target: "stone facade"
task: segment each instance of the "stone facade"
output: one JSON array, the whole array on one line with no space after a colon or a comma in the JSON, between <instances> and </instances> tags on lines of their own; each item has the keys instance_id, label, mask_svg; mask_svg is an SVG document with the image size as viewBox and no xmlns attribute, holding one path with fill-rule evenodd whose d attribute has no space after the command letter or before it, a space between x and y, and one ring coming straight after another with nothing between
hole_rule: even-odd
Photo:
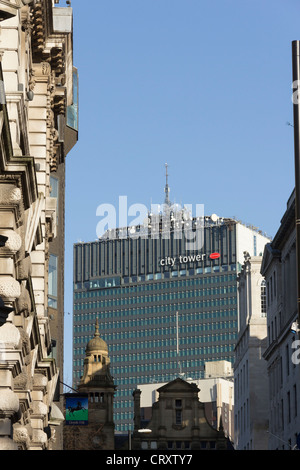
<instances>
[{"instance_id":1,"label":"stone facade","mask_svg":"<svg viewBox=\"0 0 300 470\"><path fill-rule=\"evenodd\" d=\"M152 417L148 424L146 430L141 427L141 408L140 404L141 394L141 390L137 389L133 392L134 400L134 429L132 437L132 450L142 449L179 450L227 450L229 442L224 433L223 429L222 422L218 431L209 424L205 414L205 405L198 399L199 389L195 383L189 383L184 380L178 378L160 387L157 391L159 395L158 400L153 404L152 411Z\"/></svg>"},{"instance_id":2,"label":"stone facade","mask_svg":"<svg viewBox=\"0 0 300 470\"><path fill-rule=\"evenodd\" d=\"M267 450L269 437L268 430L268 389L267 364L263 356L267 343L266 293L265 281L260 272L262 257L251 257L245 252L245 261L238 276L239 306L239 332L235 352L234 375L235 408L234 429L234 441L236 450Z\"/></svg>"},{"instance_id":3,"label":"stone facade","mask_svg":"<svg viewBox=\"0 0 300 470\"><path fill-rule=\"evenodd\" d=\"M73 12L68 8L57 8L53 0L27 1L0 1L1 36L0 41L1 56L0 99L1 144L0 153L0 383L0 449L20 449L25 450L62 448L62 442L56 430L64 417L59 409L63 363L63 309L50 317L48 308L49 260L54 239L61 247L64 243L63 218L57 218L57 198L51 196L51 174L58 172L63 165L66 152L71 146L63 137L67 128L66 119L68 108L73 105L72 30L63 28L53 20L54 16ZM63 273L63 258L59 268ZM56 338L56 329L61 333Z\"/></svg>"},{"instance_id":4,"label":"stone facade","mask_svg":"<svg viewBox=\"0 0 300 470\"><path fill-rule=\"evenodd\" d=\"M299 410L300 392L299 335L291 330L292 323L296 321L298 316L297 305L297 283L296 250L295 207L295 195L294 191L288 201L286 210L281 220L280 226L272 242L265 247L261 271L266 280L267 288L267 345L264 355L267 365L269 388L269 450L283 449L290 450L296 446L300 428L300 415Z\"/></svg>"}]
</instances>

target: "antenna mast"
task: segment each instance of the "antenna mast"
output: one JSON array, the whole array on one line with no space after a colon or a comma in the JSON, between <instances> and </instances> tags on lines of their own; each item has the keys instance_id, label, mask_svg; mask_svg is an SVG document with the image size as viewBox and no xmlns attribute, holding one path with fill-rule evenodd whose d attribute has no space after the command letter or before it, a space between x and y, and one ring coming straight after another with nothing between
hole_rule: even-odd
<instances>
[{"instance_id":1,"label":"antenna mast","mask_svg":"<svg viewBox=\"0 0 300 470\"><path fill-rule=\"evenodd\" d=\"M178 311L176 311L176 334L177 352L177 360L179 368L179 371L180 375L182 374L181 365L179 358L179 336L178 319Z\"/></svg>"},{"instance_id":2,"label":"antenna mast","mask_svg":"<svg viewBox=\"0 0 300 470\"><path fill-rule=\"evenodd\" d=\"M170 206L169 193L170 191L168 183L168 165L169 164L165 163L166 171L166 177L165 194L165 204L168 206Z\"/></svg>"}]
</instances>

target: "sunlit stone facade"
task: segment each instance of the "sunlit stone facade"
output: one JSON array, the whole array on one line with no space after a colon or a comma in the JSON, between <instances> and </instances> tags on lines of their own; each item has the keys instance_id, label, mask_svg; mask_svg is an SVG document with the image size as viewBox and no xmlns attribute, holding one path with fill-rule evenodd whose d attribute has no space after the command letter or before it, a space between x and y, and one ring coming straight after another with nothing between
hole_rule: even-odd
<instances>
[{"instance_id":1,"label":"sunlit stone facade","mask_svg":"<svg viewBox=\"0 0 300 470\"><path fill-rule=\"evenodd\" d=\"M1 54L0 101L0 345L0 449L20 449L25 450L62 448L61 427L62 418L60 395L62 390L63 348L63 293L62 284L64 264L63 256L64 234L64 157L77 141L77 126L68 127L68 115L76 113L76 94L73 85L74 69L72 59L72 7L60 8L57 1L43 0L32 2L26 0L0 1L0 50ZM51 268L49 276L49 262L55 256L57 271ZM56 178L58 190L54 193L52 185Z\"/></svg>"}]
</instances>

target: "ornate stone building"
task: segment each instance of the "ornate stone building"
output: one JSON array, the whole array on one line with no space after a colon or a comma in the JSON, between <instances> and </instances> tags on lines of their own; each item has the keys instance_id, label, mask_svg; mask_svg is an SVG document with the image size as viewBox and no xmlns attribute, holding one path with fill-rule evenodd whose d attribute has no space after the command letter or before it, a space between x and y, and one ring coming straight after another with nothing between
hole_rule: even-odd
<instances>
[{"instance_id":1,"label":"ornate stone building","mask_svg":"<svg viewBox=\"0 0 300 470\"><path fill-rule=\"evenodd\" d=\"M269 437L268 430L268 415L269 399L267 364L262 356L267 346L266 288L265 280L260 272L262 260L262 256L251 256L245 251L245 260L240 273L238 274L239 308L239 331L235 351L234 376L234 415L234 442L236 450L267 450Z\"/></svg>"},{"instance_id":2,"label":"ornate stone building","mask_svg":"<svg viewBox=\"0 0 300 470\"><path fill-rule=\"evenodd\" d=\"M268 450L291 450L299 446L300 415L299 411L300 395L299 340L298 332L294 330L293 323L298 319L297 298L297 265L295 211L295 191L293 191L287 203L286 210L282 217L281 222L272 242L265 247L261 269L261 274L265 277L267 297L266 301L267 309L267 344L263 356L266 361L268 384L269 441Z\"/></svg>"},{"instance_id":3,"label":"ornate stone building","mask_svg":"<svg viewBox=\"0 0 300 470\"><path fill-rule=\"evenodd\" d=\"M77 103L76 76L72 58L72 11L71 7L59 8L56 0L8 0L0 2L0 50L1 54L0 81L0 261L0 449L62 449L62 418L60 396L62 392L63 352L63 300L64 192L64 167L65 157L77 140L78 132L76 120Z\"/></svg>"},{"instance_id":4,"label":"ornate stone building","mask_svg":"<svg viewBox=\"0 0 300 470\"><path fill-rule=\"evenodd\" d=\"M87 343L84 365L84 372L78 387L78 394L66 394L66 404L68 399L75 400L76 404L81 397L86 397L88 409L88 421L84 424L67 420L64 429L64 450L114 450L114 444L113 400L116 387L110 372L110 362L107 343L100 337L99 332L98 321L96 321L96 325L94 337ZM80 410L73 411L73 415Z\"/></svg>"},{"instance_id":5,"label":"ornate stone building","mask_svg":"<svg viewBox=\"0 0 300 470\"><path fill-rule=\"evenodd\" d=\"M190 383L180 378L178 378L160 387L157 391L160 398L152 405L152 417L148 424L146 430L141 427L141 409L140 404L141 390L137 389L133 392L134 400L134 429L132 437L132 449L146 449L174 450L227 450L230 446L229 440L225 437L222 422L218 431L209 424L205 414L205 405L198 399L199 389L195 383Z\"/></svg>"}]
</instances>

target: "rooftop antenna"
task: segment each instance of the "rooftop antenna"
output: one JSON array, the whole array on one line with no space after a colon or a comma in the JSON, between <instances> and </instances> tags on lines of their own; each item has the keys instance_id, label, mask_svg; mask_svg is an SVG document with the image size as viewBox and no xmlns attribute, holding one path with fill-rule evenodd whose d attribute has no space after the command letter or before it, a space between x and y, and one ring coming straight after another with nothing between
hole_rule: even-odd
<instances>
[{"instance_id":1,"label":"rooftop antenna","mask_svg":"<svg viewBox=\"0 0 300 470\"><path fill-rule=\"evenodd\" d=\"M181 363L179 359L179 336L178 319L178 311L176 311L176 335L177 353L177 360L179 368L179 374L182 375L182 372Z\"/></svg>"},{"instance_id":2,"label":"rooftop antenna","mask_svg":"<svg viewBox=\"0 0 300 470\"><path fill-rule=\"evenodd\" d=\"M165 163L166 171L166 177L165 194L165 204L166 206L170 206L169 192L170 192L169 186L168 183L168 165L169 164Z\"/></svg>"}]
</instances>

